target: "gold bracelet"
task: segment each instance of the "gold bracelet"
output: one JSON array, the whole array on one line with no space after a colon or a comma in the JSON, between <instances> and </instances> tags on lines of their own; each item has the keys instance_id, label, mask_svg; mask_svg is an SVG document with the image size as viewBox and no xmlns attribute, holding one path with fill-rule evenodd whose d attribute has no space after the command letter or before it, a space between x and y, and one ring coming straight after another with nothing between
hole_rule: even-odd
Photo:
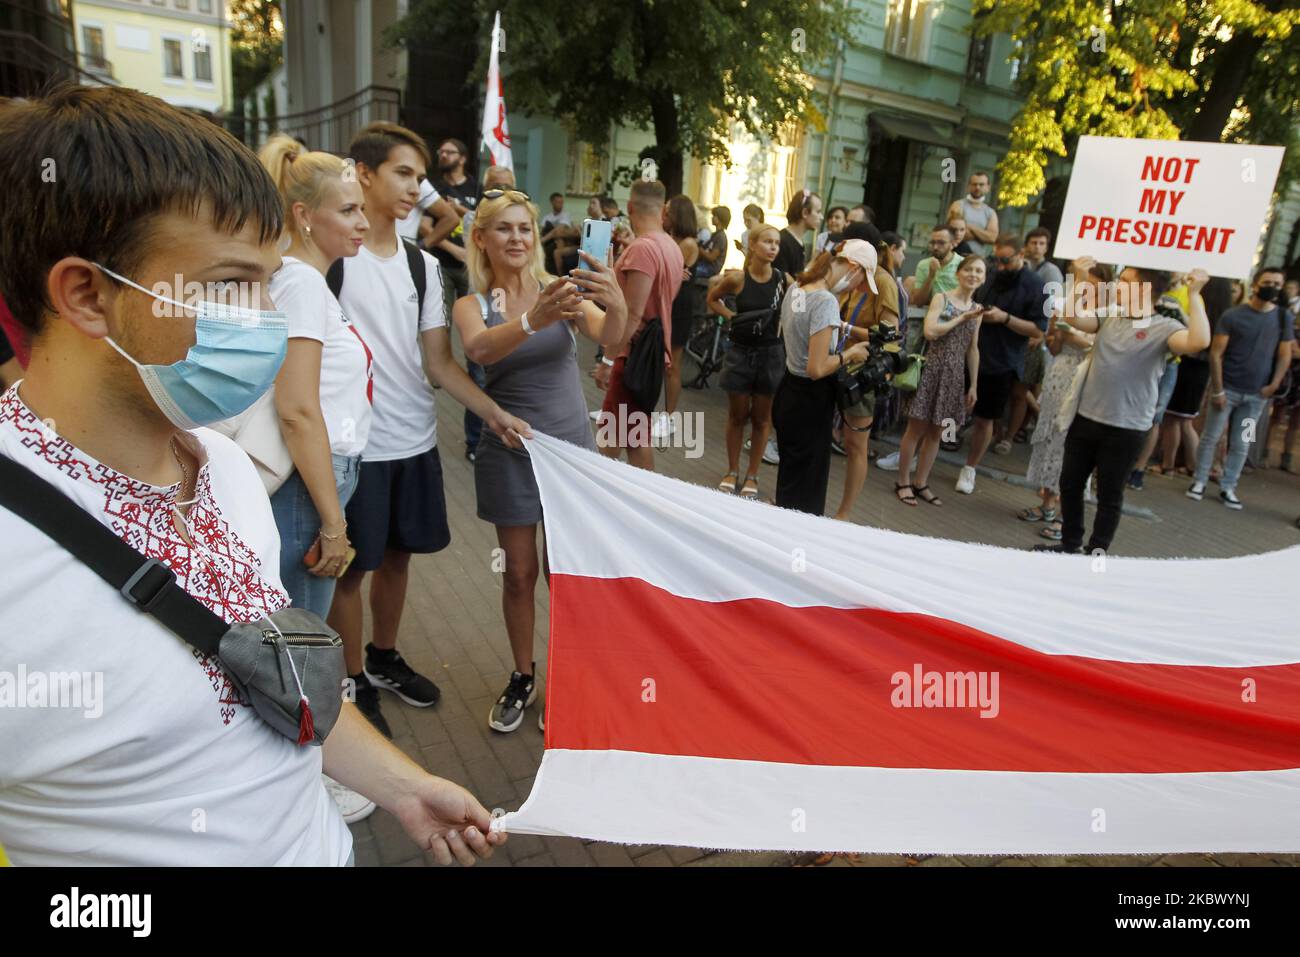
<instances>
[{"instance_id":1,"label":"gold bracelet","mask_svg":"<svg viewBox=\"0 0 1300 957\"><path fill-rule=\"evenodd\" d=\"M332 535L326 533L323 527L321 529L319 533L322 538L328 541L336 541L346 536L347 524L345 520L342 530L338 534Z\"/></svg>"}]
</instances>

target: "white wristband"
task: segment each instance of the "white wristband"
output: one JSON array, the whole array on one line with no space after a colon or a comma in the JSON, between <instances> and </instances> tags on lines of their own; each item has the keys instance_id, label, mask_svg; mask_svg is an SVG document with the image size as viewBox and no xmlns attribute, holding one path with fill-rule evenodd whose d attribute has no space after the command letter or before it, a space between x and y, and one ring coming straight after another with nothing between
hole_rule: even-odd
<instances>
[{"instance_id":1,"label":"white wristband","mask_svg":"<svg viewBox=\"0 0 1300 957\"><path fill-rule=\"evenodd\" d=\"M522 314L520 319L523 330L529 337L535 334L537 330L533 329L529 323L526 312Z\"/></svg>"},{"instance_id":2,"label":"white wristband","mask_svg":"<svg viewBox=\"0 0 1300 957\"><path fill-rule=\"evenodd\" d=\"M611 367L615 365L615 360L611 359L607 356L601 356L601 362L606 365Z\"/></svg>"}]
</instances>

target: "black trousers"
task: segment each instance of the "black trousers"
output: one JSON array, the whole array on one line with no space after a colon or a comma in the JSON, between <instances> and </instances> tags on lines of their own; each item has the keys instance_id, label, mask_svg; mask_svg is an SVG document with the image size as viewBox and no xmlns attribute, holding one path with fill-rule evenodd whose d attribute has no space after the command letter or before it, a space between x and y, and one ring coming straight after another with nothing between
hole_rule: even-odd
<instances>
[{"instance_id":1,"label":"black trousers","mask_svg":"<svg viewBox=\"0 0 1300 957\"><path fill-rule=\"evenodd\" d=\"M1146 438L1148 431L1118 428L1076 415L1066 438L1060 482L1062 525L1062 546L1073 551L1082 546L1084 533L1084 491L1088 475L1097 470L1097 510L1087 550L1108 550L1120 521L1125 483Z\"/></svg>"},{"instance_id":2,"label":"black trousers","mask_svg":"<svg viewBox=\"0 0 1300 957\"><path fill-rule=\"evenodd\" d=\"M834 376L813 380L787 372L778 387L773 404L773 423L777 436L779 461L775 499L776 505L818 515L824 515L832 452L831 447L833 418L835 407Z\"/></svg>"}]
</instances>

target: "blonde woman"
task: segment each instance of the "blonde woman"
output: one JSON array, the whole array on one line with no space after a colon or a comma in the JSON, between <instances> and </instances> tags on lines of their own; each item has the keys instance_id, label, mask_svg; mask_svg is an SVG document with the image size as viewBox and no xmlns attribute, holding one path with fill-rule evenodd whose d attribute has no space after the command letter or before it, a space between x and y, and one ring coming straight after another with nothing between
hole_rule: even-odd
<instances>
[{"instance_id":1,"label":"blonde woman","mask_svg":"<svg viewBox=\"0 0 1300 957\"><path fill-rule=\"evenodd\" d=\"M628 309L612 268L583 254L583 265L564 280L546 274L538 231L538 212L525 193L507 188L484 192L466 248L471 294L456 301L452 315L468 358L484 366L487 394L512 414L525 418L533 429L595 451L586 403L579 378L575 330L605 347L622 342ZM534 593L538 574L537 528L542 516L539 494L527 453L506 447L493 433L484 431L475 457L475 480L479 518L494 524L504 556L503 613L516 667L507 686L489 714L489 727L502 733L516 730L537 693L533 656L535 613Z\"/></svg>"},{"instance_id":2,"label":"blonde woman","mask_svg":"<svg viewBox=\"0 0 1300 957\"><path fill-rule=\"evenodd\" d=\"M275 135L258 155L270 173L283 200L285 213L282 265L272 277L269 290L272 301L288 318L289 338L286 357L275 381L273 397L283 437L296 469L270 499L280 537L280 575L293 604L327 617L338 578L346 568L349 545L344 509L355 490L372 417L370 399L371 353L327 286L324 273L337 258L357 255L368 227L362 191L351 169L339 157L323 152L310 152L288 136ZM325 775L325 786L348 824L363 820L373 812L376 804ZM363 670L361 641L344 639L347 674L354 675ZM304 559L318 542L319 551L310 567Z\"/></svg>"},{"instance_id":3,"label":"blonde woman","mask_svg":"<svg viewBox=\"0 0 1300 957\"><path fill-rule=\"evenodd\" d=\"M724 358L720 386L728 394L728 417L725 435L729 469L718 486L722 491L755 498L759 495L759 466L771 430L773 399L785 372L785 355L779 327L781 301L791 278L772 265L780 251L780 231L770 224L758 223L748 231L748 244L744 268L727 272L708 289L707 309L730 320L740 316L746 317L730 331L731 344ZM749 459L743 483L739 481L739 467L745 428L748 423L751 434ZM723 300L734 296L735 310L729 309Z\"/></svg>"},{"instance_id":4,"label":"blonde woman","mask_svg":"<svg viewBox=\"0 0 1300 957\"><path fill-rule=\"evenodd\" d=\"M288 316L290 338L286 358L274 384L274 400L285 442L296 469L270 499L281 539L281 579L294 604L325 617L329 611L337 577L344 569L349 544L344 509L355 487L372 417L369 397L370 353L330 291L323 276L334 259L357 254L368 226L361 189L340 158L324 152L310 152L288 136L276 135L262 149L259 156L275 182L286 207L282 264L270 283L271 298ZM349 675L361 671L361 648L348 648ZM308 567L303 557L319 542L319 558Z\"/></svg>"}]
</instances>

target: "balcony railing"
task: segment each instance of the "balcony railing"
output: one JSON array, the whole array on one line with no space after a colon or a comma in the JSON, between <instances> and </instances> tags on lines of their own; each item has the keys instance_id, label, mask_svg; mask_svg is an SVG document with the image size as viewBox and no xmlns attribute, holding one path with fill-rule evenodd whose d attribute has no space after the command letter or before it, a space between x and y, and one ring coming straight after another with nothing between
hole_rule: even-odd
<instances>
[{"instance_id":1,"label":"balcony railing","mask_svg":"<svg viewBox=\"0 0 1300 957\"><path fill-rule=\"evenodd\" d=\"M312 149L344 154L353 136L367 124L377 121L399 122L401 113L401 92L393 87L370 86L337 102L315 110L281 116L255 116L251 110L255 98L251 98L244 113L235 112L223 118L224 125L251 148L257 149L273 134L279 132L301 139Z\"/></svg>"},{"instance_id":2,"label":"balcony railing","mask_svg":"<svg viewBox=\"0 0 1300 957\"><path fill-rule=\"evenodd\" d=\"M82 68L72 60L61 55L27 33L0 30L0 96L34 96L49 84L61 80L92 86L116 85L110 75L96 74Z\"/></svg>"}]
</instances>

